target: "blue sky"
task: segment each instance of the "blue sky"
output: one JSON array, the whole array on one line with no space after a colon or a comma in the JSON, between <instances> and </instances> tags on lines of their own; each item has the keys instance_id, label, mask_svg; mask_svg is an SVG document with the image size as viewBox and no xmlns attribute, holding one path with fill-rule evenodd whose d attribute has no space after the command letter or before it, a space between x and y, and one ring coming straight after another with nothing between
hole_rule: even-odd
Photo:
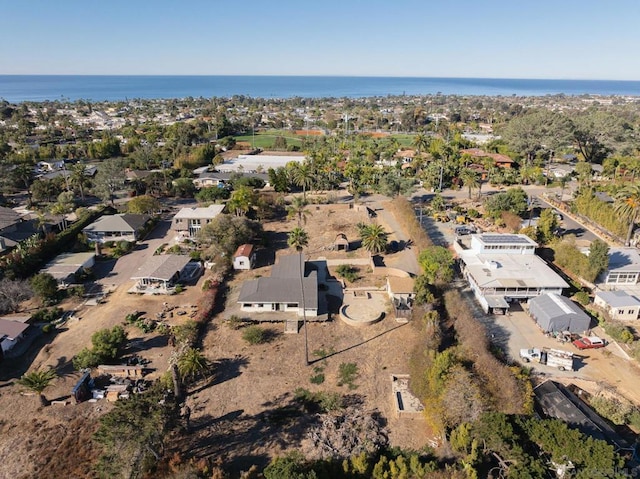
<instances>
[{"instance_id":1,"label":"blue sky","mask_svg":"<svg viewBox=\"0 0 640 479\"><path fill-rule=\"evenodd\" d=\"M239 2L228 0L113 0L98 2L83 0L4 0L0 2L0 74L41 74L328 75L588 79L640 80L640 63L637 58L640 41L640 1L636 0L455 0L314 0L246 0Z\"/></svg>"}]
</instances>

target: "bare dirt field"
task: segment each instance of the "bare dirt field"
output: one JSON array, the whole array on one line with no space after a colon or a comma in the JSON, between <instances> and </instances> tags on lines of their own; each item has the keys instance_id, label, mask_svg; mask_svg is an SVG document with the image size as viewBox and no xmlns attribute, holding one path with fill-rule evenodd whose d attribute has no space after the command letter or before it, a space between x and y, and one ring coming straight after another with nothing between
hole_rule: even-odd
<instances>
[{"instance_id":1,"label":"bare dirt field","mask_svg":"<svg viewBox=\"0 0 640 479\"><path fill-rule=\"evenodd\" d=\"M391 316L368 328L356 329L338 320L307 325L309 364L305 360L305 329L298 334L284 334L282 322L262 326L273 331L271 343L252 346L242 339L242 329L236 330L224 325L224 312L213 319L203 340L203 351L216 366L210 382L197 385L187 399L192 411L193 434L184 445L187 457L225 458L226 464L236 470L248 469L252 464L264 465L276 454L303 447L306 427L314 417L311 413L290 415L296 388L340 392L361 403L365 409L380 412L388 425L390 444L418 449L428 441L428 432L422 417L395 419L391 391L391 374L406 373L408 356L413 346L412 326L398 324ZM68 477L91 477L90 461L100 452L91 448L89 439L100 415L112 407L107 401L73 405L69 393L81 374L72 368L71 358L84 347L89 347L91 335L97 330L124 323L125 316L134 311L142 311L151 319L165 309L173 309L173 315L167 314L164 320L171 325L180 324L190 316L201 294L202 277L198 284L175 296L144 296L127 294L132 281L123 281L107 298L103 305L89 306L77 301L62 305L66 309L75 310L77 319L70 320L52 335L39 337L20 360L7 360L0 367L0 453L3 460L0 478L55 477L66 471ZM362 260L369 256L359 245L356 224L368 220L365 209L349 208L348 204L309 205L310 214L304 227L309 232L310 242L304 253L310 258ZM137 327L126 325L130 341L127 354L136 354L150 361L151 379L167 371L170 350L166 338L153 333L144 334ZM244 279L268 274L276 255L293 253L286 245L286 234L297 225L295 220L265 223L270 243L262 252L266 265L256 270L239 274L230 281L229 288L237 287ZM26 371L50 366L55 367L60 376L45 392L48 399L67 401L68 405L56 405L41 409L37 397L23 395L24 390L14 382ZM353 388L338 385L338 368L341 363L354 363L359 371ZM332 247L338 233L346 234L353 250L335 252ZM357 285L380 287L381 280L368 275L367 267L363 267ZM324 373L324 382L312 385L310 377Z\"/></svg>"}]
</instances>

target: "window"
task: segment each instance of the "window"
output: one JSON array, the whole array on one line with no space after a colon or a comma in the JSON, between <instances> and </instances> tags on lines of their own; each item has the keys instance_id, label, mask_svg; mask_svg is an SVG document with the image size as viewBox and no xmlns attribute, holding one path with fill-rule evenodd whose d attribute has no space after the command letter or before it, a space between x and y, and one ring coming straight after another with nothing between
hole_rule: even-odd
<instances>
[{"instance_id":1,"label":"window","mask_svg":"<svg viewBox=\"0 0 640 479\"><path fill-rule=\"evenodd\" d=\"M246 308L248 308L252 306L251 303L243 303L243 305L242 306Z\"/></svg>"},{"instance_id":2,"label":"window","mask_svg":"<svg viewBox=\"0 0 640 479\"><path fill-rule=\"evenodd\" d=\"M620 309L618 311L617 309L617 314L621 315L624 314L624 310Z\"/></svg>"},{"instance_id":3,"label":"window","mask_svg":"<svg viewBox=\"0 0 640 479\"><path fill-rule=\"evenodd\" d=\"M244 261L241 260L237 263L241 266L244 266Z\"/></svg>"},{"instance_id":4,"label":"window","mask_svg":"<svg viewBox=\"0 0 640 479\"><path fill-rule=\"evenodd\" d=\"M256 305L258 308L263 308L264 306L264 304L260 303Z\"/></svg>"},{"instance_id":5,"label":"window","mask_svg":"<svg viewBox=\"0 0 640 479\"><path fill-rule=\"evenodd\" d=\"M287 303L287 308L297 308L298 306L298 304L296 303Z\"/></svg>"},{"instance_id":6,"label":"window","mask_svg":"<svg viewBox=\"0 0 640 479\"><path fill-rule=\"evenodd\" d=\"M632 309L630 309L629 311L628 309L628 314L631 315L635 313L636 312Z\"/></svg>"}]
</instances>

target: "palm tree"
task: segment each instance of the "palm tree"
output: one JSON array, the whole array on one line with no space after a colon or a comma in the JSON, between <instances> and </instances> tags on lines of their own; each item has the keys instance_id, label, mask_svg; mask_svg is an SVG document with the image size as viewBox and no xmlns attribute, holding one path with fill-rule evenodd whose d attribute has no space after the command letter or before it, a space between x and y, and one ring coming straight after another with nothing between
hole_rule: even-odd
<instances>
[{"instance_id":1,"label":"palm tree","mask_svg":"<svg viewBox=\"0 0 640 479\"><path fill-rule=\"evenodd\" d=\"M306 193L307 189L313 185L314 179L314 175L311 167L309 163L305 161L305 162L295 165L292 175L293 182L298 186L303 188L303 197L306 201Z\"/></svg>"},{"instance_id":2,"label":"palm tree","mask_svg":"<svg viewBox=\"0 0 640 479\"><path fill-rule=\"evenodd\" d=\"M86 168L83 162L78 162L73 166L71 170L70 181L72 185L76 185L78 187L82 202L85 199L84 194L84 188L87 177Z\"/></svg>"},{"instance_id":3,"label":"palm tree","mask_svg":"<svg viewBox=\"0 0 640 479\"><path fill-rule=\"evenodd\" d=\"M291 204L287 208L288 217L290 218L297 217L298 227L302 224L306 224L307 220L307 216L311 214L306 208L309 203L302 197L294 196Z\"/></svg>"},{"instance_id":4,"label":"palm tree","mask_svg":"<svg viewBox=\"0 0 640 479\"><path fill-rule=\"evenodd\" d=\"M305 230L300 227L296 227L289 233L288 238L288 245L294 248L298 252L302 251L303 248L307 246L309 241L308 234Z\"/></svg>"},{"instance_id":5,"label":"palm tree","mask_svg":"<svg viewBox=\"0 0 640 479\"><path fill-rule=\"evenodd\" d=\"M209 362L202 352L202 351L196 348L190 347L183 352L178 359L177 362L178 371L183 378L187 378L194 379L200 375L205 376L210 368Z\"/></svg>"},{"instance_id":6,"label":"palm tree","mask_svg":"<svg viewBox=\"0 0 640 479\"><path fill-rule=\"evenodd\" d=\"M632 237L636 220L640 211L640 184L630 184L619 191L615 198L614 209L616 213L626 220L630 221L625 244L629 246Z\"/></svg>"},{"instance_id":7,"label":"palm tree","mask_svg":"<svg viewBox=\"0 0 640 479\"><path fill-rule=\"evenodd\" d=\"M429 140L427 136L424 132L419 132L414 138L412 144L416 149L417 157L424 151L428 149L429 145Z\"/></svg>"},{"instance_id":8,"label":"palm tree","mask_svg":"<svg viewBox=\"0 0 640 479\"><path fill-rule=\"evenodd\" d=\"M461 172L459 176L460 179L463 183L468 189L469 193L469 200L472 196L472 189L479 189L480 181L479 176L477 172L469 168L464 168Z\"/></svg>"},{"instance_id":9,"label":"palm tree","mask_svg":"<svg viewBox=\"0 0 640 479\"><path fill-rule=\"evenodd\" d=\"M227 203L228 210L234 212L236 216L245 216L252 208L256 204L257 200L256 194L254 192L249 186L241 186L233 191L229 200Z\"/></svg>"},{"instance_id":10,"label":"palm tree","mask_svg":"<svg viewBox=\"0 0 640 479\"><path fill-rule=\"evenodd\" d=\"M36 370L23 375L17 382L28 389L38 394L42 406L47 406L49 402L44 395L43 392L57 376L57 372L52 368L47 370Z\"/></svg>"},{"instance_id":11,"label":"palm tree","mask_svg":"<svg viewBox=\"0 0 640 479\"><path fill-rule=\"evenodd\" d=\"M369 252L374 254L383 252L386 248L388 234L381 225L373 223L362 228L360 233L362 241L362 246Z\"/></svg>"}]
</instances>

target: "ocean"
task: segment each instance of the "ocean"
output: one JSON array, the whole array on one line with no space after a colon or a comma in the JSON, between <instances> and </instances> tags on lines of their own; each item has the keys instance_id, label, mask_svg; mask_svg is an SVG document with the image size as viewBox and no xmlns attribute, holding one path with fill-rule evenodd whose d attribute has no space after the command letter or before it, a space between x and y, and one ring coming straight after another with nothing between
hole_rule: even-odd
<instances>
[{"instance_id":1,"label":"ocean","mask_svg":"<svg viewBox=\"0 0 640 479\"><path fill-rule=\"evenodd\" d=\"M41 101L74 101L78 100L101 101L114 101L132 99L152 99L196 97L227 97L238 95L270 99L299 97L310 98L344 97L353 98L398 95L427 95L440 93L450 95L477 96L540 96L560 94L571 95L601 95L640 96L640 81L576 80L458 78L368 77L312 76L74 76L16 75L0 75L0 98L10 102Z\"/></svg>"}]
</instances>

